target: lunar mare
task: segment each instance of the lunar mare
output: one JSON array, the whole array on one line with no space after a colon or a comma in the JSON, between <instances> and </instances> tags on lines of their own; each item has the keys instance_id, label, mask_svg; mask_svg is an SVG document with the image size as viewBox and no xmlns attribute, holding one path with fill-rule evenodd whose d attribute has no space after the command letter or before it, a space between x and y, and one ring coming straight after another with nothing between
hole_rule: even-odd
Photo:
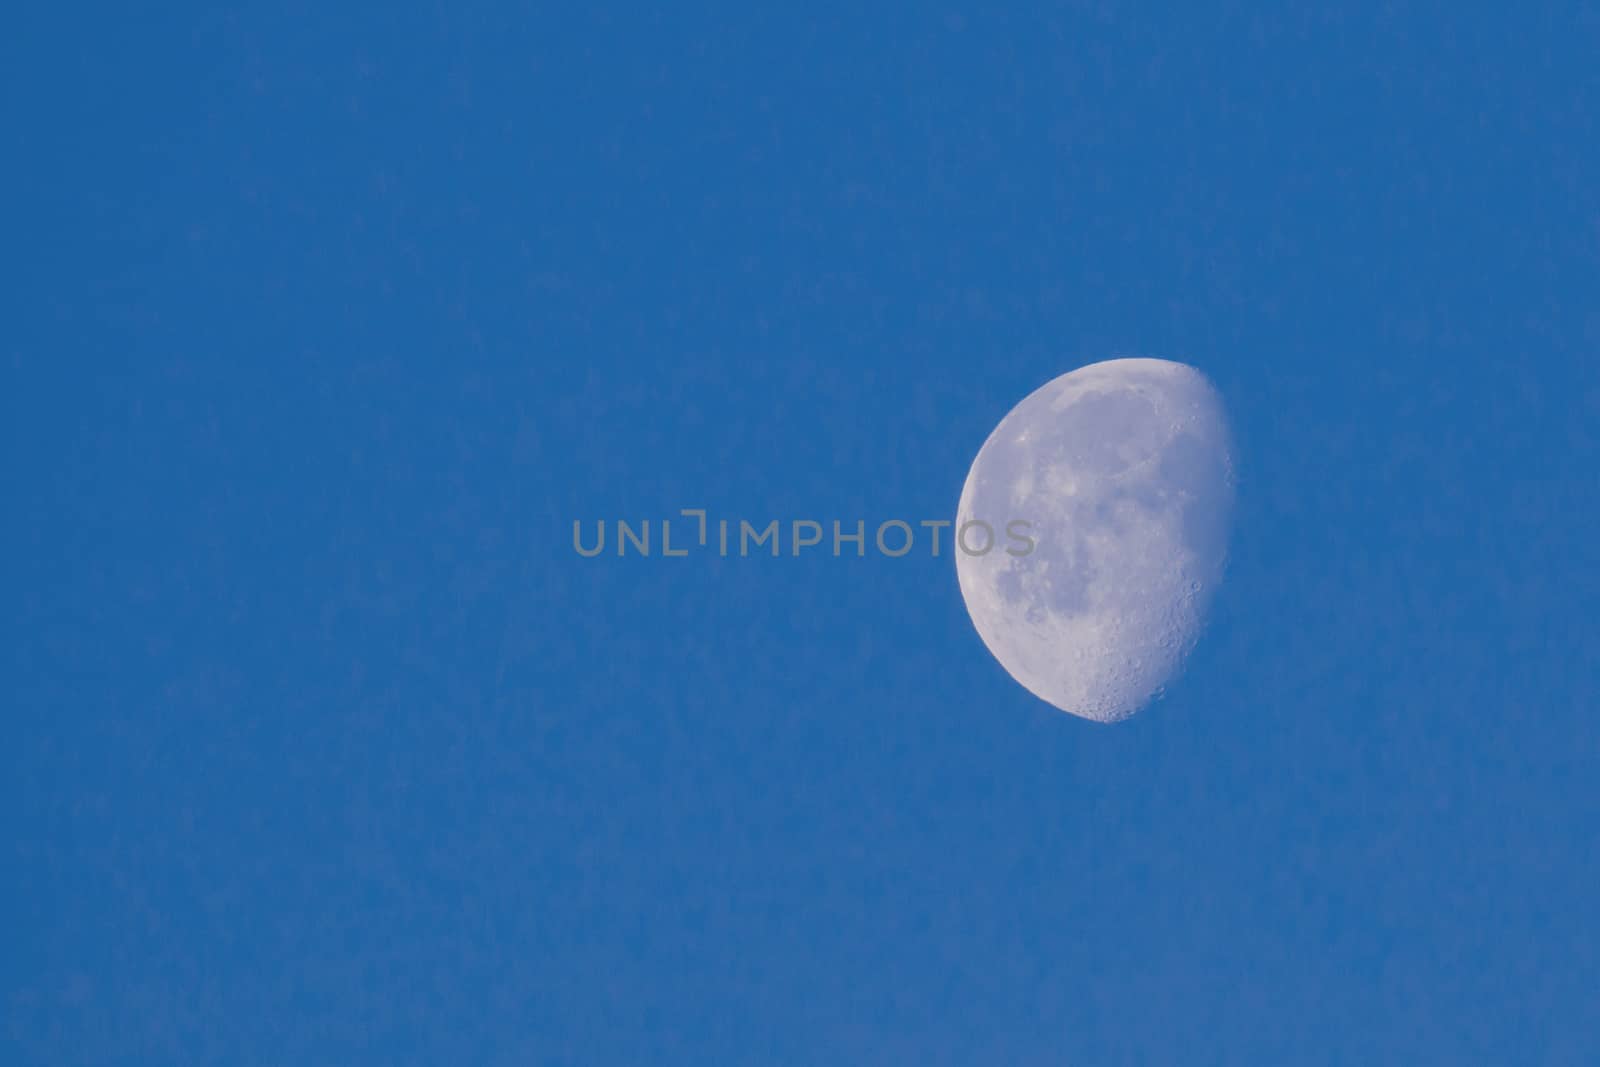
<instances>
[{"instance_id":1,"label":"lunar mare","mask_svg":"<svg viewBox=\"0 0 1600 1067\"><path fill-rule=\"evenodd\" d=\"M975 627L996 660L1025 688L1059 709L1102 723L1121 720L1137 712L1175 676L1198 638L1213 594L1223 574L1234 498L1232 447L1224 410L1215 390L1198 369L1157 359L1120 359L1089 365L1052 380L1015 405L986 440L970 468L959 502L957 525L980 519L998 530L1016 518L1032 523L1033 551L1018 556L999 548L981 556L955 552L960 589Z\"/></svg>"}]
</instances>

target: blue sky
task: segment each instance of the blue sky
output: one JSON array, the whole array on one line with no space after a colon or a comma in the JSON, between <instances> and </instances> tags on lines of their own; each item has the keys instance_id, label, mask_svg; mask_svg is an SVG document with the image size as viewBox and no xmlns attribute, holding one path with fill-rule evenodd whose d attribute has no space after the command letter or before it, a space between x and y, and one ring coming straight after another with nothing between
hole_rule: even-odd
<instances>
[{"instance_id":1,"label":"blue sky","mask_svg":"<svg viewBox=\"0 0 1600 1067\"><path fill-rule=\"evenodd\" d=\"M0 48L11 271L5 300L8 670L0 1058L15 1064L643 1064L1591 1063L1600 1056L1599 739L1595 725L1600 305L1600 18L1578 5L1139 6L538 8L400 3L367 13L303 4L21 10ZM655 518L695 505L729 517L949 517L977 446L1020 397L1076 365L1131 354L1194 363L1223 393L1239 450L1239 501L1229 574L1188 672L1147 712L1112 728L1067 717L1027 695L989 656L965 615L950 558L578 559L572 519Z\"/></svg>"}]
</instances>

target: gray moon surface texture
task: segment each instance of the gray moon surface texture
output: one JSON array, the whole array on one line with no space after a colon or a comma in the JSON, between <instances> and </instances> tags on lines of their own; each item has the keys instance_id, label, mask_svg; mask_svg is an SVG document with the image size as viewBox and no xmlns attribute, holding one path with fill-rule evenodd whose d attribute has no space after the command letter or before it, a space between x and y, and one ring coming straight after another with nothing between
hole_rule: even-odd
<instances>
[{"instance_id":1,"label":"gray moon surface texture","mask_svg":"<svg viewBox=\"0 0 1600 1067\"><path fill-rule=\"evenodd\" d=\"M1191 366L1157 359L1118 359L1085 366L1050 381L1015 405L986 440L969 470L958 506L957 531L977 520L994 529L993 547L983 554L984 531L973 526L955 552L961 593L979 635L1005 670L1031 693L1060 709L1101 723L1126 719L1163 692L1195 645L1224 569L1235 494L1231 437L1221 399L1206 377ZM1033 541L1033 548L1005 531L1017 519L1031 525L1011 527Z\"/></svg>"}]
</instances>

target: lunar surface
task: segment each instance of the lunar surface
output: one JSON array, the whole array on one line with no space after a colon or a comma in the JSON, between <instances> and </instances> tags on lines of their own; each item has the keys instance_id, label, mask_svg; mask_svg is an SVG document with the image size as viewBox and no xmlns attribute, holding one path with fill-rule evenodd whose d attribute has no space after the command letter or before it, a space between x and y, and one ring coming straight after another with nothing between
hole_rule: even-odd
<instances>
[{"instance_id":1,"label":"lunar surface","mask_svg":"<svg viewBox=\"0 0 1600 1067\"><path fill-rule=\"evenodd\" d=\"M1176 675L1200 634L1210 600L1223 574L1234 495L1231 439L1220 397L1200 371L1182 364L1154 359L1119 359L1086 366L1044 384L1009 412L982 446L967 476L958 507L957 530L980 520L994 531L993 545L986 553L984 528L972 525L955 553L962 595L981 639L1008 673L1035 695L1062 710L1102 723L1128 718L1151 700ZM1032 539L1033 547L1005 532L1017 519L1030 524L1010 528Z\"/></svg>"}]
</instances>

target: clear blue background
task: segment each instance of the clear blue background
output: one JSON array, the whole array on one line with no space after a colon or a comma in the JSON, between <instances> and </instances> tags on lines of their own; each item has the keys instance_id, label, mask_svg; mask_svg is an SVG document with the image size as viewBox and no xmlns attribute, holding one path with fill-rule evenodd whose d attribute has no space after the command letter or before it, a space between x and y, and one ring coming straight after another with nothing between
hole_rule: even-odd
<instances>
[{"instance_id":1,"label":"clear blue background","mask_svg":"<svg viewBox=\"0 0 1600 1067\"><path fill-rule=\"evenodd\" d=\"M1593 1063L1600 1059L1600 730L1596 730L1600 373L1600 17L1592 6L1435 4L667 7L459 5L28 6L9 12L0 58L5 126L6 609L2 1058L8 1064L650 1064ZM1186 360L1215 379L1240 447L1240 504L1230 574L1189 672L1145 714L1108 729L1048 709L1005 677L966 619L950 559L577 559L572 519L657 518L694 505L732 517L948 517L973 454L1012 403L1066 369L1121 354Z\"/></svg>"}]
</instances>

